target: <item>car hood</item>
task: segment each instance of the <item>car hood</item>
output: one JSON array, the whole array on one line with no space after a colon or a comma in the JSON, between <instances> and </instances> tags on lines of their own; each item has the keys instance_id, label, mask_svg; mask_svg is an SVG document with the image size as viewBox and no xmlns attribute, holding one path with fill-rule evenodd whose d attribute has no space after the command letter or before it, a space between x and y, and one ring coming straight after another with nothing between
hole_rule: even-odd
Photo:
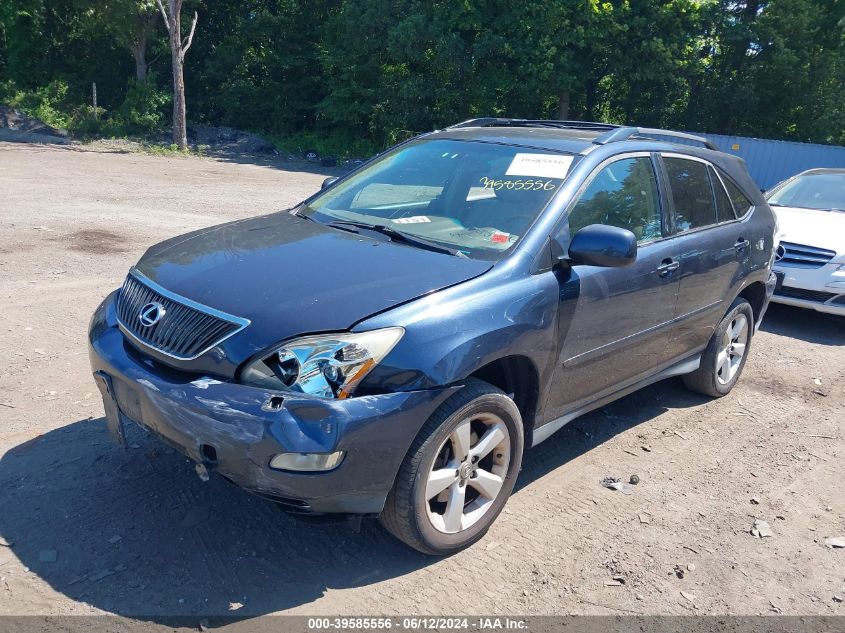
<instances>
[{"instance_id":1,"label":"car hood","mask_svg":"<svg viewBox=\"0 0 845 633\"><path fill-rule=\"evenodd\" d=\"M840 255L845 254L845 213L836 211L822 211L809 209L774 206L773 209L777 217L779 226L779 237L782 241L835 251Z\"/></svg>"},{"instance_id":2,"label":"car hood","mask_svg":"<svg viewBox=\"0 0 845 633\"><path fill-rule=\"evenodd\" d=\"M491 268L492 262L466 259L333 229L312 221L283 212L225 224L171 239L149 249L136 266L141 273L168 290L194 301L249 320L251 324L238 337L247 337L249 347L255 352L292 336L317 332L346 330L362 319L418 297L478 276Z\"/></svg>"}]
</instances>

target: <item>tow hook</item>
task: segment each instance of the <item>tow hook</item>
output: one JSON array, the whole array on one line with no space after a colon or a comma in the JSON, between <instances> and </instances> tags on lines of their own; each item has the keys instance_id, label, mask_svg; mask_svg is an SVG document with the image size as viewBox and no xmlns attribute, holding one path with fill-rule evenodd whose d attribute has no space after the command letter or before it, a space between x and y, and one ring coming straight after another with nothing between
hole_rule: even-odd
<instances>
[{"instance_id":1,"label":"tow hook","mask_svg":"<svg viewBox=\"0 0 845 633\"><path fill-rule=\"evenodd\" d=\"M197 463L195 466L195 470L197 474L201 481L205 482L209 481L210 478L208 470L205 465L201 463Z\"/></svg>"}]
</instances>

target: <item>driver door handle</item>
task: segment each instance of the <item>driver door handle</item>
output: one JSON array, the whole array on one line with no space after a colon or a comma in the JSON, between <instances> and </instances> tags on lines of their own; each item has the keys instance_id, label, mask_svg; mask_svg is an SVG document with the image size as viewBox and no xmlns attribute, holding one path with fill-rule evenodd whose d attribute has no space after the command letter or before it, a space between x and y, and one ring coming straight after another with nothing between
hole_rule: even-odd
<instances>
[{"instance_id":1,"label":"driver door handle","mask_svg":"<svg viewBox=\"0 0 845 633\"><path fill-rule=\"evenodd\" d=\"M657 272L659 276L664 277L671 275L674 271L678 269L680 265L678 261L668 258L664 259L660 266L657 267Z\"/></svg>"},{"instance_id":2,"label":"driver door handle","mask_svg":"<svg viewBox=\"0 0 845 633\"><path fill-rule=\"evenodd\" d=\"M748 247L749 243L744 237L740 237L734 245L734 247L737 252L741 252Z\"/></svg>"}]
</instances>

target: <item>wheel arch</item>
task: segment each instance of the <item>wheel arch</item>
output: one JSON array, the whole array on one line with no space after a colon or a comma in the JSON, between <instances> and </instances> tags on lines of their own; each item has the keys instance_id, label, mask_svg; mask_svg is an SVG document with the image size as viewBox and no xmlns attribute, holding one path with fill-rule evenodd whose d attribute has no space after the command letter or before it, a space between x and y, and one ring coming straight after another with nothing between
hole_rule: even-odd
<instances>
[{"instance_id":1,"label":"wheel arch","mask_svg":"<svg viewBox=\"0 0 845 633\"><path fill-rule=\"evenodd\" d=\"M527 436L533 431L539 402L540 386L539 372L535 364L529 357L522 355L508 355L489 362L473 371L465 378L476 378L493 385L512 397L519 410L523 421L524 430Z\"/></svg>"},{"instance_id":2,"label":"wheel arch","mask_svg":"<svg viewBox=\"0 0 845 633\"><path fill-rule=\"evenodd\" d=\"M760 281L755 281L748 285L739 292L736 298L743 298L750 304L754 319L754 325L759 324L763 314L766 298L766 285Z\"/></svg>"}]
</instances>

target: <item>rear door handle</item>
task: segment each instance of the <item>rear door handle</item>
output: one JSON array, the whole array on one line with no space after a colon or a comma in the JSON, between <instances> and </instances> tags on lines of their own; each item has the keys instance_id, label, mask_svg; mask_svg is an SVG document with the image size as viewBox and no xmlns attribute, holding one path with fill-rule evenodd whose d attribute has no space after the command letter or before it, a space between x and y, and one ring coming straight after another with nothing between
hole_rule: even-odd
<instances>
[{"instance_id":1,"label":"rear door handle","mask_svg":"<svg viewBox=\"0 0 845 633\"><path fill-rule=\"evenodd\" d=\"M678 269L680 265L679 262L675 261L671 259L665 259L657 268L657 272L659 276L664 277L671 275L674 271Z\"/></svg>"},{"instance_id":2,"label":"rear door handle","mask_svg":"<svg viewBox=\"0 0 845 633\"><path fill-rule=\"evenodd\" d=\"M742 252L748 247L749 243L744 237L740 237L734 245L735 250L738 252Z\"/></svg>"}]
</instances>

